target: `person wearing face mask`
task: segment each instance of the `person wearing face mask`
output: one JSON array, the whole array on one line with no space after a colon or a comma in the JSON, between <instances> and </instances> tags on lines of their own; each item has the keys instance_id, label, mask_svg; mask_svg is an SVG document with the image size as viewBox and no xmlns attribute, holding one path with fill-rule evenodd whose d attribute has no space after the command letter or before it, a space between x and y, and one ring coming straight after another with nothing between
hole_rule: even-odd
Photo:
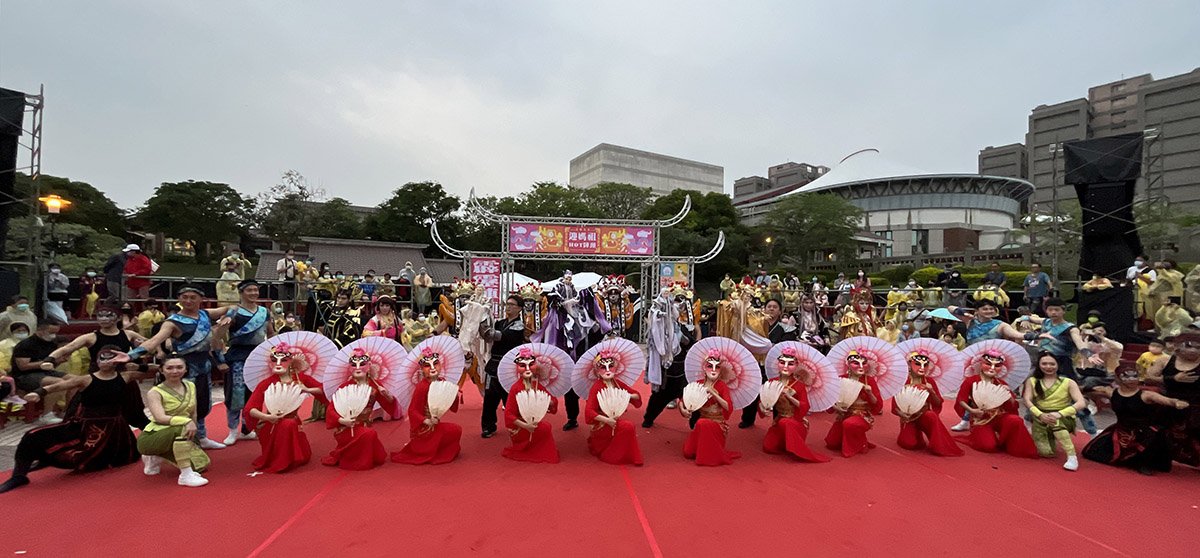
<instances>
[{"instance_id":1,"label":"person wearing face mask","mask_svg":"<svg viewBox=\"0 0 1200 558\"><path fill-rule=\"evenodd\" d=\"M238 300L238 284L243 278L236 270L236 263L231 261L225 261L223 267L223 272L216 284L217 301L221 304L236 304Z\"/></svg>"},{"instance_id":2,"label":"person wearing face mask","mask_svg":"<svg viewBox=\"0 0 1200 558\"><path fill-rule=\"evenodd\" d=\"M219 269L223 271L227 269L231 263L234 270L240 280L245 279L247 274L253 267L250 261L244 257L240 249L234 248L227 257L223 258L219 265Z\"/></svg>"},{"instance_id":3,"label":"person wearing face mask","mask_svg":"<svg viewBox=\"0 0 1200 558\"><path fill-rule=\"evenodd\" d=\"M97 303L101 297L101 293L104 285L104 278L99 276L95 268L88 267L78 280L80 295L80 302L75 310L75 319L91 319L94 315Z\"/></svg>"},{"instance_id":4,"label":"person wearing face mask","mask_svg":"<svg viewBox=\"0 0 1200 558\"><path fill-rule=\"evenodd\" d=\"M925 308L925 304L923 299L918 298L912 302L913 307L907 313L904 319L913 326L914 332L917 336L926 337L930 335L930 327L932 318L929 311Z\"/></svg>"},{"instance_id":5,"label":"person wearing face mask","mask_svg":"<svg viewBox=\"0 0 1200 558\"><path fill-rule=\"evenodd\" d=\"M51 322L43 321L38 323L33 335L19 342L13 347L11 367L17 389L22 392L30 392L53 385L68 374L53 369L52 361L46 361L58 346L56 341L59 326ZM44 423L58 423L62 420L55 416L54 411L62 396L57 394L50 397L44 397L44 407L46 412L40 420ZM47 362L51 366L44 366Z\"/></svg>"},{"instance_id":6,"label":"person wearing face mask","mask_svg":"<svg viewBox=\"0 0 1200 558\"><path fill-rule=\"evenodd\" d=\"M27 297L21 295L13 296L12 303L4 312L0 312L0 340L7 338L11 335L10 326L15 323L22 323L26 325L29 332L37 327L38 320L36 315L31 309L29 301Z\"/></svg>"},{"instance_id":7,"label":"person wearing face mask","mask_svg":"<svg viewBox=\"0 0 1200 558\"><path fill-rule=\"evenodd\" d=\"M518 351L513 361L519 379L508 388L508 396L505 407L505 423L511 439L511 444L502 450L502 456L517 461L544 463L559 463L560 457L553 436L553 429L545 419L534 423L526 422L520 412L517 395L523 391L546 391L543 386L549 379L550 370L545 370L538 362L537 356L533 351L534 344L527 344L512 350ZM547 414L557 414L558 400L551 395Z\"/></svg>"},{"instance_id":8,"label":"person wearing face mask","mask_svg":"<svg viewBox=\"0 0 1200 558\"><path fill-rule=\"evenodd\" d=\"M153 336L156 326L166 320L166 317L161 310L161 304L155 299L151 298L146 301L145 308L136 318L136 330L144 337L148 338Z\"/></svg>"},{"instance_id":9,"label":"person wearing face mask","mask_svg":"<svg viewBox=\"0 0 1200 558\"><path fill-rule=\"evenodd\" d=\"M622 374L621 366L630 364L622 355L634 354L640 356L640 350L633 342L623 339L605 341L606 346L601 348L591 363L583 363L583 370L576 370L575 374L591 380L584 412L584 422L592 427L587 442L589 452L605 463L619 465L628 464L642 466L643 458L637 439L635 423L627 419L609 417L603 411L599 403L600 393L606 389L613 388L630 393L629 405L637 409L642 406L641 396L631 387L619 379Z\"/></svg>"},{"instance_id":10,"label":"person wearing face mask","mask_svg":"<svg viewBox=\"0 0 1200 558\"><path fill-rule=\"evenodd\" d=\"M52 351L41 365L42 370L46 372L53 371L55 367L69 360L77 350L86 349L89 353L91 365L90 371L95 371L101 358L100 352L102 348L115 348L126 353L136 345L144 341L145 337L133 330L124 330L119 327L115 307L104 305L97 310L96 317L100 327L94 331L79 336L67 344ZM146 425L147 419L141 411L141 393L136 384L128 384L126 396L138 411L125 419L134 428L140 428Z\"/></svg>"},{"instance_id":11,"label":"person wearing face mask","mask_svg":"<svg viewBox=\"0 0 1200 558\"><path fill-rule=\"evenodd\" d=\"M1138 255L1132 264L1126 271L1126 284L1131 284L1134 288L1135 317L1140 321L1152 320L1156 309L1151 309L1151 302L1154 298L1149 294L1150 287L1157 278L1157 273L1148 263L1148 258L1144 255Z\"/></svg>"},{"instance_id":12,"label":"person wearing face mask","mask_svg":"<svg viewBox=\"0 0 1200 558\"><path fill-rule=\"evenodd\" d=\"M963 278L958 270L953 270L945 286L946 303L950 306L964 306L968 294L969 286Z\"/></svg>"},{"instance_id":13,"label":"person wearing face mask","mask_svg":"<svg viewBox=\"0 0 1200 558\"><path fill-rule=\"evenodd\" d=\"M901 422L901 427L898 435L897 444L904 449L917 450L927 449L932 454L945 457L955 457L964 455L963 451L951 437L950 433L940 419L944 399L931 375L940 375L950 372L944 368L938 368L953 359L954 352L947 347L944 351L935 352L929 349L918 349L905 356L909 371L905 386L926 392L928 396L923 407L909 414L901 410L893 398L891 413L898 416Z\"/></svg>"},{"instance_id":14,"label":"person wearing face mask","mask_svg":"<svg viewBox=\"0 0 1200 558\"><path fill-rule=\"evenodd\" d=\"M825 443L828 449L840 452L843 457L849 458L875 447L867 438L867 433L872 427L875 420L874 416L882 413L883 403L877 383L873 375L869 373L872 364L867 355L861 354L856 350L850 350L842 364L843 377L863 384L858 396L849 406L841 402L835 403L836 418L826 436Z\"/></svg>"},{"instance_id":15,"label":"person wearing face mask","mask_svg":"<svg viewBox=\"0 0 1200 558\"><path fill-rule=\"evenodd\" d=\"M354 417L344 417L337 413L336 406L329 406L326 415L326 426L333 431L337 446L320 462L327 466L337 466L345 470L368 470L383 464L388 460L388 454L377 433L370 425L373 408L377 403L389 416L397 417L401 416L397 399L378 381L383 363L376 357L357 347L340 369L330 370L334 365L327 368L325 374L337 374L345 379L337 389L352 386L365 386L372 393L361 414Z\"/></svg>"},{"instance_id":16,"label":"person wearing face mask","mask_svg":"<svg viewBox=\"0 0 1200 558\"><path fill-rule=\"evenodd\" d=\"M5 378L3 387L9 387L9 392L4 394L5 397L15 391L15 385L12 380L8 375L12 369L12 352L14 347L20 342L26 339L30 336L30 331L27 325L23 323L17 322L10 325L9 337L0 341L0 378Z\"/></svg>"},{"instance_id":17,"label":"person wearing face mask","mask_svg":"<svg viewBox=\"0 0 1200 558\"><path fill-rule=\"evenodd\" d=\"M1164 407L1177 411L1186 410L1190 405L1187 401L1167 397L1142 388L1137 369L1130 367L1118 369L1117 376L1118 384L1116 388L1105 387L1097 388L1109 397L1113 411L1117 417L1116 423L1105 429L1083 449L1082 456L1090 460L1111 465L1132 468L1145 475L1152 475L1156 472L1169 472L1171 468L1171 457L1164 431L1160 426L1158 407Z\"/></svg>"},{"instance_id":18,"label":"person wearing face mask","mask_svg":"<svg viewBox=\"0 0 1200 558\"><path fill-rule=\"evenodd\" d=\"M905 322L900 325L899 332L897 339L897 343L903 342L909 340L921 337L915 329L913 325L909 322Z\"/></svg>"},{"instance_id":19,"label":"person wearing face mask","mask_svg":"<svg viewBox=\"0 0 1200 558\"><path fill-rule=\"evenodd\" d=\"M289 248L285 253L284 257L277 260L276 267L276 275L279 282L279 299L289 306L294 303L294 299L296 291L296 282L299 272L298 263L295 257L295 251Z\"/></svg>"}]
</instances>

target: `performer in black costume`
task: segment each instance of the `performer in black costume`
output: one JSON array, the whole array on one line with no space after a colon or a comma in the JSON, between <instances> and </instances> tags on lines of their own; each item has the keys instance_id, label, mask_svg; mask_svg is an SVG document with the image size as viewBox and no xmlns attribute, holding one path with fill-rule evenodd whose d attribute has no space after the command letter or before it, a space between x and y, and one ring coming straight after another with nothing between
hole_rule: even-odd
<instances>
[{"instance_id":1,"label":"performer in black costume","mask_svg":"<svg viewBox=\"0 0 1200 558\"><path fill-rule=\"evenodd\" d=\"M481 420L482 438L490 438L495 434L498 422L497 415L497 407L508 398L506 388L498 381L498 367L501 360L508 351L527 342L526 329L522 317L523 299L514 293L506 298L504 306L504 318L495 323L491 332L492 345L489 359L485 366L485 389Z\"/></svg>"}]
</instances>

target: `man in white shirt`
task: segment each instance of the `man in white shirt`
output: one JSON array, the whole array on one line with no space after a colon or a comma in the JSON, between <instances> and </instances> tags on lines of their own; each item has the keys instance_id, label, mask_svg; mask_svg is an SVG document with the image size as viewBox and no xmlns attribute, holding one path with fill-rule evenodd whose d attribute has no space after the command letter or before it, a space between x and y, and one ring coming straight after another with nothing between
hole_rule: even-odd
<instances>
[{"instance_id":1,"label":"man in white shirt","mask_svg":"<svg viewBox=\"0 0 1200 558\"><path fill-rule=\"evenodd\" d=\"M285 257L277 261L276 269L278 281L281 281L279 299L286 302L284 304L290 304L294 301L295 289L295 282L297 275L297 265L294 250L288 249L285 254Z\"/></svg>"}]
</instances>

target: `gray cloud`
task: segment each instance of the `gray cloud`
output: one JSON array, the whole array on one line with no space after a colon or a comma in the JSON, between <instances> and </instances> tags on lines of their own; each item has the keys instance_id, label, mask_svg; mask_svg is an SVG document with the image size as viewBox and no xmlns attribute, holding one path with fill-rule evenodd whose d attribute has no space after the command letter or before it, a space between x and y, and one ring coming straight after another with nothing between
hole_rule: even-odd
<instances>
[{"instance_id":1,"label":"gray cloud","mask_svg":"<svg viewBox=\"0 0 1200 558\"><path fill-rule=\"evenodd\" d=\"M5 2L0 5L0 84L20 90L47 84L44 172L93 182L127 208L141 203L159 182L189 179L223 180L250 194L266 188L293 167L331 192L361 204L374 205L407 180L439 180L455 193L510 194L537 180L567 180L567 160L599 142L610 142L724 165L727 183L787 160L831 165L861 147L877 147L894 160L930 170L973 171L978 148L1022 140L1031 107L1084 96L1088 86L1146 72L1162 77L1192 70L1200 11L1191 3L1008 2L1000 4L933 2L843 4L786 2L308 2Z\"/></svg>"}]
</instances>

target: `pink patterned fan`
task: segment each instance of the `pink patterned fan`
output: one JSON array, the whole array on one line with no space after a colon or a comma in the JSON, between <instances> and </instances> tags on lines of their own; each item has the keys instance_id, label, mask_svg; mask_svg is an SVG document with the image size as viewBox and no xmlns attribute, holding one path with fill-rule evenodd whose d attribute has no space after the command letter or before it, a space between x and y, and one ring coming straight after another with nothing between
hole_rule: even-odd
<instances>
[{"instance_id":1,"label":"pink patterned fan","mask_svg":"<svg viewBox=\"0 0 1200 558\"><path fill-rule=\"evenodd\" d=\"M963 379L963 356L955 347L939 339L929 338L916 338L899 343L897 347L905 358L907 364L913 353L921 354L929 359L929 366L927 370L926 377L936 382L938 389L943 395L956 393Z\"/></svg>"},{"instance_id":2,"label":"pink patterned fan","mask_svg":"<svg viewBox=\"0 0 1200 558\"><path fill-rule=\"evenodd\" d=\"M857 336L844 339L833 346L829 353L828 357L840 376L846 376L848 367L846 358L853 351L865 357L868 363L868 375L875 379L880 391L879 396L884 399L891 398L903 388L907 379L907 363L904 356L896 346L876 337L870 336Z\"/></svg>"},{"instance_id":3,"label":"pink patterned fan","mask_svg":"<svg viewBox=\"0 0 1200 558\"><path fill-rule=\"evenodd\" d=\"M338 351L336 345L328 338L315 332L297 331L277 335L258 345L247 358L243 371L243 380L249 390L253 391L262 381L272 375L275 364L273 354L291 353L291 370L309 375L318 381L322 380L324 370Z\"/></svg>"},{"instance_id":4,"label":"pink patterned fan","mask_svg":"<svg viewBox=\"0 0 1200 558\"><path fill-rule=\"evenodd\" d=\"M533 359L536 364L540 386L554 397L562 396L572 389L571 374L574 364L570 356L564 351L553 345L542 343L526 343L510 350L502 359L498 366L498 380L507 391L519 380L517 357Z\"/></svg>"},{"instance_id":5,"label":"pink patterned fan","mask_svg":"<svg viewBox=\"0 0 1200 558\"><path fill-rule=\"evenodd\" d=\"M628 339L620 338L611 338L596 344L583 354L573 368L571 379L575 392L582 397L587 397L592 385L599 377L596 372L600 369L597 361L602 358L608 359L616 378L628 386L633 386L645 369L646 359L639 346Z\"/></svg>"},{"instance_id":6,"label":"pink patterned fan","mask_svg":"<svg viewBox=\"0 0 1200 558\"><path fill-rule=\"evenodd\" d=\"M454 337L447 335L438 335L424 340L407 354L398 370L399 379L397 383L397 389L393 392L401 409L407 409L417 383L424 380L424 368L431 364L437 367L441 379L454 383L458 382L466 364L465 355L460 342Z\"/></svg>"},{"instance_id":7,"label":"pink patterned fan","mask_svg":"<svg viewBox=\"0 0 1200 558\"><path fill-rule=\"evenodd\" d=\"M702 378L710 358L716 358L720 360L719 368L722 372L720 379L725 381L731 392L733 408L740 409L752 403L760 392L762 383L760 370L757 362L752 353L738 342L726 337L707 337L692 346L685 357L685 373L689 382L694 382Z\"/></svg>"},{"instance_id":8,"label":"pink patterned fan","mask_svg":"<svg viewBox=\"0 0 1200 558\"><path fill-rule=\"evenodd\" d=\"M1012 341L997 339L992 339L979 342L967 347L962 351L964 374L969 376L978 374L985 354L1003 358L1003 369L996 375L1000 380L1004 381L1013 389L1018 389L1021 385L1032 372L1032 363L1029 353L1025 346Z\"/></svg>"},{"instance_id":9,"label":"pink patterned fan","mask_svg":"<svg viewBox=\"0 0 1200 558\"><path fill-rule=\"evenodd\" d=\"M393 393L401 391L403 376L400 372L407 353L402 345L389 338L380 336L363 337L349 344L335 354L322 379L323 387L327 397L331 398L338 388L351 379L355 364L366 367L372 379L380 386Z\"/></svg>"},{"instance_id":10,"label":"pink patterned fan","mask_svg":"<svg viewBox=\"0 0 1200 558\"><path fill-rule=\"evenodd\" d=\"M810 411L814 412L827 410L837 400L839 390L838 373L827 357L811 346L797 341L785 341L775 345L767 354L764 364L768 379L778 378L779 357L786 354L796 359L799 368L809 371L803 378L807 388Z\"/></svg>"}]
</instances>

